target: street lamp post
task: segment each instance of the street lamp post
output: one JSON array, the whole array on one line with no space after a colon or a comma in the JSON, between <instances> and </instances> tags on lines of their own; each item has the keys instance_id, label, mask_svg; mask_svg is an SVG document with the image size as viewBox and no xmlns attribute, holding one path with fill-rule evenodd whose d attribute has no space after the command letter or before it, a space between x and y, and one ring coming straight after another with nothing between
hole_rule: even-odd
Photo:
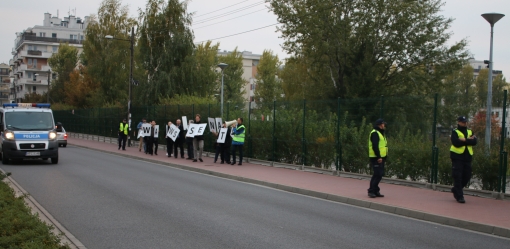
<instances>
[{"instance_id":1,"label":"street lamp post","mask_svg":"<svg viewBox=\"0 0 510 249\"><path fill-rule=\"evenodd\" d=\"M223 112L224 94L224 69L228 67L228 64L224 63L220 63L219 65L218 63L218 67L220 67L222 71L221 91L221 116L223 119Z\"/></svg>"},{"instance_id":2,"label":"street lamp post","mask_svg":"<svg viewBox=\"0 0 510 249\"><path fill-rule=\"evenodd\" d=\"M493 32L494 24L505 16L503 14L493 13L486 13L481 15L485 20L489 22L491 27L490 44L490 56L489 65L488 88L487 99L486 122L486 129L485 140L487 151L491 150L490 149L491 135L491 120L492 114L491 116L492 102L492 85L493 63Z\"/></svg>"},{"instance_id":3,"label":"street lamp post","mask_svg":"<svg viewBox=\"0 0 510 249\"><path fill-rule=\"evenodd\" d=\"M105 36L106 39L114 39L128 41L130 42L130 71L128 87L128 117L128 123L129 131L131 131L131 122L132 124L131 115L131 110L132 94L133 74L133 70L134 50L134 26L133 28L132 26L130 39L126 39L114 38L113 36L109 35ZM132 145L131 144L131 137L129 136L128 146Z\"/></svg>"}]
</instances>

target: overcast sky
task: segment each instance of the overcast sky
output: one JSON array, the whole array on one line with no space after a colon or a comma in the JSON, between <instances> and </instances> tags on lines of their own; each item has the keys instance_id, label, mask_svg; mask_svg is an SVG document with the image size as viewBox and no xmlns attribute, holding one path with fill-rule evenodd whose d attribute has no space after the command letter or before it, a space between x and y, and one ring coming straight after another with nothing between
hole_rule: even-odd
<instances>
[{"instance_id":1,"label":"overcast sky","mask_svg":"<svg viewBox=\"0 0 510 249\"><path fill-rule=\"evenodd\" d=\"M255 31L220 39L213 40L220 43L220 50L233 50L236 46L241 51L246 50L260 55L264 49L270 49L277 53L281 59L287 57L286 53L282 51L281 46L282 40L276 30L275 26L260 28L277 23L275 15L267 11L263 0L194 0L189 3L188 11L195 13L193 28L195 35L195 42L218 38L261 28ZM495 25L494 42L494 69L503 71L505 75L510 74L510 0L447 0L442 12L445 17L451 17L455 19L450 30L453 34L450 43L466 38L469 42L468 48L477 60L489 59L490 45L490 26L480 15L484 13L495 12L507 15ZM8 63L12 57L11 52L14 45L15 33L36 25L42 25L45 11L55 16L58 9L60 18L68 15L69 10L76 9L76 17L82 17L96 13L102 0L73 1L55 0L24 0L16 1L2 1L0 12L0 62ZM145 0L122 0L123 4L129 6L131 16L136 17L139 8L144 8Z\"/></svg>"}]
</instances>

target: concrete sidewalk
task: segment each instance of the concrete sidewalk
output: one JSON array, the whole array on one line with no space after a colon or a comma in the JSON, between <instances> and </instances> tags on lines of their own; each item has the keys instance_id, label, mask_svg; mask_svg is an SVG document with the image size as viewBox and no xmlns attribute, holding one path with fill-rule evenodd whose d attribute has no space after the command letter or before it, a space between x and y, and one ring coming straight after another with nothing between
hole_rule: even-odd
<instances>
[{"instance_id":1,"label":"concrete sidewalk","mask_svg":"<svg viewBox=\"0 0 510 249\"><path fill-rule=\"evenodd\" d=\"M500 200L471 196L465 196L466 204L461 204L456 202L451 193L384 183L380 183L381 191L385 198L371 198L367 196L368 181L323 174L319 174L297 170L288 169L243 162L241 166L215 163L213 158L203 157L204 162L194 162L184 159L165 156L166 150L160 150L158 155L151 156L138 151L138 147L127 147L126 151L118 150L117 145L107 142L69 137L68 144L104 152L152 162L183 169L266 186L301 194L362 207L447 225L510 238L510 201ZM61 148L61 153L65 153L66 148Z\"/></svg>"}]
</instances>

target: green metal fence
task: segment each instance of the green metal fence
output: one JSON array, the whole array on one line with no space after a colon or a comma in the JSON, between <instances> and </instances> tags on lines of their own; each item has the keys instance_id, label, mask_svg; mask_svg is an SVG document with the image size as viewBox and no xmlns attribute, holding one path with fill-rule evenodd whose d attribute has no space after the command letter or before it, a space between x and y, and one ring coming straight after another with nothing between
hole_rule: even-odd
<instances>
[{"instance_id":1,"label":"green metal fence","mask_svg":"<svg viewBox=\"0 0 510 249\"><path fill-rule=\"evenodd\" d=\"M387 135L389 143L389 152L386 175L395 178L443 184L451 184L451 163L449 159L450 136L452 127L456 127L456 117L460 115L472 116L481 108L473 107L459 101L463 95L436 95L388 97L383 96L366 99L343 99L312 101L308 100L265 103L262 107L251 103L234 104L225 102L224 111L226 121L242 117L247 128L245 155L252 158L282 163L295 164L356 173L369 174L371 169L367 166L368 135L376 118L384 118L387 123ZM490 153L484 151L483 134L476 134L479 138L479 143L476 147L473 165L474 183L480 188L495 191L505 192L508 171L507 156L506 129L501 129L500 135L494 136ZM126 108L93 108L71 111L54 111L55 121L63 123L66 130L73 132L115 137L121 120L127 116ZM154 119L162 131L169 120L173 122L185 115L189 120L200 114L204 123L208 117L219 117L221 108L219 104L207 105L182 105L132 106L133 128L144 116L150 121ZM205 134L205 151L213 151L214 136L207 130ZM500 94L505 95L505 101L502 106L503 122L506 117L506 91ZM165 144L164 132L160 132L160 144ZM132 129L130 137L136 137L136 129ZM469 125L479 124L484 122L473 122ZM485 127L476 127L482 132ZM506 126L502 121L502 127Z\"/></svg>"}]
</instances>

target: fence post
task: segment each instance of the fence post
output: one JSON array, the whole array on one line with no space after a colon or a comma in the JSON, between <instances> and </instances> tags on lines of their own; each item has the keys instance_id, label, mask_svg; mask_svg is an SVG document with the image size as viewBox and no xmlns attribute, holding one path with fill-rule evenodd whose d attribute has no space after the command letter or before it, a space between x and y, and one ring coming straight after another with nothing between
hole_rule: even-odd
<instances>
[{"instance_id":1,"label":"fence post","mask_svg":"<svg viewBox=\"0 0 510 249\"><path fill-rule=\"evenodd\" d=\"M341 168L342 160L341 144L340 137L340 117L341 113L340 108L340 98L337 98L337 118L336 137L336 149L337 153L336 158L336 170L339 172Z\"/></svg>"},{"instance_id":2,"label":"fence post","mask_svg":"<svg viewBox=\"0 0 510 249\"><path fill-rule=\"evenodd\" d=\"M251 101L249 101L249 103L248 108L249 106L248 115L248 132L249 150L249 158L253 158L252 151L252 145L251 128Z\"/></svg>"},{"instance_id":3,"label":"fence post","mask_svg":"<svg viewBox=\"0 0 510 249\"><path fill-rule=\"evenodd\" d=\"M382 120L383 116L384 112L383 114L384 106L384 97L382 94L380 97L380 106L381 104L380 109L380 117Z\"/></svg>"},{"instance_id":4,"label":"fence post","mask_svg":"<svg viewBox=\"0 0 510 249\"><path fill-rule=\"evenodd\" d=\"M302 136L302 163L304 167L306 164L306 144L305 131L305 127L306 109L306 99L303 99L303 113Z\"/></svg>"},{"instance_id":5,"label":"fence post","mask_svg":"<svg viewBox=\"0 0 510 249\"><path fill-rule=\"evenodd\" d=\"M507 157L508 159L508 152L504 151L503 153L504 157L503 162L503 175L502 188L502 192L505 193L506 193L506 175L508 162Z\"/></svg>"},{"instance_id":6,"label":"fence post","mask_svg":"<svg viewBox=\"0 0 510 249\"><path fill-rule=\"evenodd\" d=\"M436 158L439 151L438 150L436 144L436 140L437 120L437 109L438 97L438 93L436 93L434 97L434 105L433 116L432 137L432 157L431 174L431 178L429 182L432 183L437 184L438 165L437 164Z\"/></svg>"},{"instance_id":7,"label":"fence post","mask_svg":"<svg viewBox=\"0 0 510 249\"><path fill-rule=\"evenodd\" d=\"M276 101L273 101L273 127L272 138L273 142L272 151L272 158L273 164L276 160L275 161L276 148L276 141L275 132L276 122L275 115L276 105Z\"/></svg>"},{"instance_id":8,"label":"fence post","mask_svg":"<svg viewBox=\"0 0 510 249\"><path fill-rule=\"evenodd\" d=\"M498 183L498 192L503 192L506 184L503 179L506 177L506 170L504 170L504 154L505 150L504 145L506 134L506 114L507 90L504 90L503 108L502 119L501 133L500 142L501 140L500 147L500 159Z\"/></svg>"}]
</instances>

